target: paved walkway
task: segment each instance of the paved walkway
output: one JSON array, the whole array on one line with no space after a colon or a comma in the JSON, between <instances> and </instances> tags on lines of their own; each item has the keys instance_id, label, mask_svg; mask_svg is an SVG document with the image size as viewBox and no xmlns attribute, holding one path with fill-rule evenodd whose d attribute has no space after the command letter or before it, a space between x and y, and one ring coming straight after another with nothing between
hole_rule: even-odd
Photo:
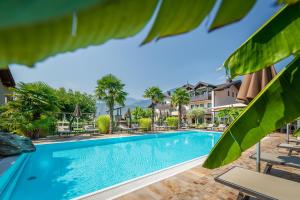
<instances>
[{"instance_id":1,"label":"paved walkway","mask_svg":"<svg viewBox=\"0 0 300 200\"><path fill-rule=\"evenodd\" d=\"M249 159L250 155L255 152L255 147L253 147L245 152L238 160L231 164L221 168L213 170L206 169L200 166L194 168L159 182L153 184L118 198L118 200L190 200L229 200L236 199L237 191L218 183L214 182L214 177L233 166L241 166L248 169L255 170L255 160ZM276 133L271 135L263 140L261 147L263 152L287 153L287 151L277 148L276 146L285 140L285 135ZM274 166L271 172L272 175L300 182L300 169L280 166ZM262 162L262 170L266 164Z\"/></svg>"}]
</instances>

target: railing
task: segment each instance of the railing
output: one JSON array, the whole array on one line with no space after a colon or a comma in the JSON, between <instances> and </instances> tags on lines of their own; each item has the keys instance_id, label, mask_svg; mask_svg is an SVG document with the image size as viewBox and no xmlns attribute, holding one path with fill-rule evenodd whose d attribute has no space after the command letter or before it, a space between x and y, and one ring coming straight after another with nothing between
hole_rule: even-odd
<instances>
[{"instance_id":1,"label":"railing","mask_svg":"<svg viewBox=\"0 0 300 200\"><path fill-rule=\"evenodd\" d=\"M190 97L190 101L197 101L206 100L210 100L211 98L211 94L205 94L203 95L199 95Z\"/></svg>"}]
</instances>

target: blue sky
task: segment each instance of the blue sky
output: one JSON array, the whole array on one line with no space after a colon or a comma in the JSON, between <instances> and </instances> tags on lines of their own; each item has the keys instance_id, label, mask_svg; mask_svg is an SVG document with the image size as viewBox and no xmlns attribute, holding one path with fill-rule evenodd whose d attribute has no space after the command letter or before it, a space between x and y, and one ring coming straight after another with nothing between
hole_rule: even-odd
<instances>
[{"instance_id":1,"label":"blue sky","mask_svg":"<svg viewBox=\"0 0 300 200\"><path fill-rule=\"evenodd\" d=\"M207 33L207 20L202 25L192 32L183 35L160 40L141 47L139 46L145 37L150 28L150 23L146 26L144 30L134 37L123 40L118 40L110 41L103 45L86 48L78 50L72 53L61 54L50 58L38 64L32 69L24 66L16 65L10 65L14 77L17 82L21 81L26 82L43 81L54 87L64 87L90 93L94 92L96 85L96 81L104 75L111 73L115 75L126 84L126 90L131 97L141 98L145 89L150 86L158 86L163 90L167 90L179 86L188 82L193 84L199 81L205 81L214 84L218 84L225 81L225 70L217 70L229 55L237 48L261 25L278 10L273 1L257 1L255 6L244 20L211 33Z\"/></svg>"}]
</instances>

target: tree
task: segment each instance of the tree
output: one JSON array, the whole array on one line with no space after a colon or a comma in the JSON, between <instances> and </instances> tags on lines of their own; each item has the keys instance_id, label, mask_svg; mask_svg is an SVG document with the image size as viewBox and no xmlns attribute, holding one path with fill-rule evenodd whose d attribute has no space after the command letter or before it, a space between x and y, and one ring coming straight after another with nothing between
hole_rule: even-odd
<instances>
[{"instance_id":1,"label":"tree","mask_svg":"<svg viewBox=\"0 0 300 200\"><path fill-rule=\"evenodd\" d=\"M197 107L199 108L194 108L190 110L187 112L187 116L191 119L195 119L195 123L198 124L198 120L199 118L204 116L205 112L205 109L201 107Z\"/></svg>"},{"instance_id":2,"label":"tree","mask_svg":"<svg viewBox=\"0 0 300 200\"><path fill-rule=\"evenodd\" d=\"M76 104L77 105L79 106L82 113L89 113L94 114L96 111L96 100L94 96L85 93L81 93L78 91L68 90L67 92L65 88L60 88L56 90L55 91L56 95L58 99L58 103L60 106L60 111L64 113L66 113L65 118L69 123L70 129L71 131L72 123L73 123L75 118L74 119L73 113L75 109ZM91 120L91 116L89 115L83 114L81 118L81 119L86 120Z\"/></svg>"},{"instance_id":3,"label":"tree","mask_svg":"<svg viewBox=\"0 0 300 200\"><path fill-rule=\"evenodd\" d=\"M111 74L107 74L109 75L104 76L100 79L97 82L96 93L96 97L97 95L98 99L106 103L107 107L109 108L110 124L110 128L109 133L113 133L114 122L114 118L113 114L114 106L117 104L124 106L125 98L126 100L127 93L123 91L124 89L125 84L122 83L118 78Z\"/></svg>"},{"instance_id":4,"label":"tree","mask_svg":"<svg viewBox=\"0 0 300 200\"><path fill-rule=\"evenodd\" d=\"M151 129L153 132L154 128L154 123L155 111L155 107L158 103L162 102L164 98L164 94L162 92L160 88L156 87L152 86L154 87L149 87L149 88L145 90L144 95L145 98L147 98L151 99L151 107L152 111L151 120Z\"/></svg>"},{"instance_id":5,"label":"tree","mask_svg":"<svg viewBox=\"0 0 300 200\"><path fill-rule=\"evenodd\" d=\"M16 88L13 88L13 98L14 100L10 102L2 108L1 118L0 121L2 129L21 134L25 134L33 139L38 139L41 131L49 127L54 120L55 112L59 112L59 105L53 88L44 83L40 82L34 83L19 83Z\"/></svg>"},{"instance_id":6,"label":"tree","mask_svg":"<svg viewBox=\"0 0 300 200\"><path fill-rule=\"evenodd\" d=\"M188 104L190 99L189 96L188 92L183 88L177 88L174 92L171 97L171 101L172 105L177 107L178 105L178 128L182 127L181 126L182 112L182 106Z\"/></svg>"}]
</instances>

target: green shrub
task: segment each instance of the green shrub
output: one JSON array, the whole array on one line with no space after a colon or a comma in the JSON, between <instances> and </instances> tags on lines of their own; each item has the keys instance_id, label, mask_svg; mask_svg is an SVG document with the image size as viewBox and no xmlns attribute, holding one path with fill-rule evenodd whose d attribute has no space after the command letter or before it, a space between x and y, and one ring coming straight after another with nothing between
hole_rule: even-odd
<instances>
[{"instance_id":1,"label":"green shrub","mask_svg":"<svg viewBox=\"0 0 300 200\"><path fill-rule=\"evenodd\" d=\"M139 120L139 124L140 128L147 131L151 130L151 119L149 118L143 118Z\"/></svg>"},{"instance_id":2,"label":"green shrub","mask_svg":"<svg viewBox=\"0 0 300 200\"><path fill-rule=\"evenodd\" d=\"M167 125L170 126L177 127L178 125L178 118L176 117L167 117L166 120Z\"/></svg>"},{"instance_id":3,"label":"green shrub","mask_svg":"<svg viewBox=\"0 0 300 200\"><path fill-rule=\"evenodd\" d=\"M108 115L102 115L98 117L97 122L97 126L98 128L101 133L107 133L109 132L110 118Z\"/></svg>"}]
</instances>

